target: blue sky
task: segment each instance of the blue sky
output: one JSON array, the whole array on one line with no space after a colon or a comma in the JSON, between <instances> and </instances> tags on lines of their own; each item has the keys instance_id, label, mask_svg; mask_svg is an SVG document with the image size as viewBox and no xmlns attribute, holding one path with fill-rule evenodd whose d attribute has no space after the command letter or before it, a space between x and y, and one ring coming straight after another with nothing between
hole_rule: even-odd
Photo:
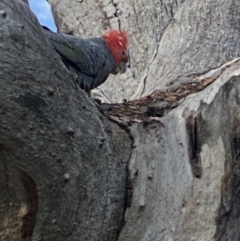
<instances>
[{"instance_id":1,"label":"blue sky","mask_svg":"<svg viewBox=\"0 0 240 241\"><path fill-rule=\"evenodd\" d=\"M29 4L32 11L34 12L38 19L41 24L46 26L51 29L51 30L56 31L56 27L54 23L54 21L52 15L50 6L46 0L29 0Z\"/></svg>"}]
</instances>

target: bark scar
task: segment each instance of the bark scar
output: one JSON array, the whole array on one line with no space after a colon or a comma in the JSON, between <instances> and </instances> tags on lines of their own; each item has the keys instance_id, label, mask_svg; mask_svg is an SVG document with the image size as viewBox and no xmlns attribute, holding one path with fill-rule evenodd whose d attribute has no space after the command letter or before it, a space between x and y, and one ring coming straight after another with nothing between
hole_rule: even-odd
<instances>
[{"instance_id":1,"label":"bark scar","mask_svg":"<svg viewBox=\"0 0 240 241\"><path fill-rule=\"evenodd\" d=\"M190 115L187 119L186 123L186 127L189 138L188 150L189 152L189 160L191 167L193 175L197 178L201 178L202 174L202 163L200 155L201 147L201 140L200 136L201 132L201 127L202 117L200 112L195 112Z\"/></svg>"}]
</instances>

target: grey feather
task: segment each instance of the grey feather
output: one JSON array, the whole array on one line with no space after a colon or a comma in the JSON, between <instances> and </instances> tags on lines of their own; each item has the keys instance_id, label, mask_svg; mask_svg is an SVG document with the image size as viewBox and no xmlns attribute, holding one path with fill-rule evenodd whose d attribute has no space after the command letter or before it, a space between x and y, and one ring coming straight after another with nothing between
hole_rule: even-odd
<instances>
[{"instance_id":1,"label":"grey feather","mask_svg":"<svg viewBox=\"0 0 240 241\"><path fill-rule=\"evenodd\" d=\"M69 70L70 71L76 73L78 77L78 83L80 87L89 92L92 89L97 87L103 83L108 77L110 73L115 71L116 67L114 62L114 58L107 46L104 39L98 38L84 39L70 35L57 33L43 27L44 34L46 35L55 49L60 55L64 63Z\"/></svg>"}]
</instances>

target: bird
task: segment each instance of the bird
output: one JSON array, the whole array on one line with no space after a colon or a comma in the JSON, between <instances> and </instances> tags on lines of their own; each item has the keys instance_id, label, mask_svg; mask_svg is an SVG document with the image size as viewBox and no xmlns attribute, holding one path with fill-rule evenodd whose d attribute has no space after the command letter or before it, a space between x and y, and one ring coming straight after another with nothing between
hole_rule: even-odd
<instances>
[{"instance_id":1,"label":"bird","mask_svg":"<svg viewBox=\"0 0 240 241\"><path fill-rule=\"evenodd\" d=\"M41 26L43 27L44 34L50 41L56 52L60 55L63 62L70 72L77 74L77 82L81 88L90 93L90 91L105 82L110 74L121 74L126 72L129 59L129 55L127 49L129 40L125 31L111 29L100 37L96 38L91 38L85 39L72 35L54 32L45 26Z\"/></svg>"}]
</instances>

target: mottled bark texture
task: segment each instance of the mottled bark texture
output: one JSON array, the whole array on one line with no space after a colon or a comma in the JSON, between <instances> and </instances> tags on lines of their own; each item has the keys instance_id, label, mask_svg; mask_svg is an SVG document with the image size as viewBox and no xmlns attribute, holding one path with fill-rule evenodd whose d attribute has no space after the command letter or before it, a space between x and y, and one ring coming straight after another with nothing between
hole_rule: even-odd
<instances>
[{"instance_id":1,"label":"mottled bark texture","mask_svg":"<svg viewBox=\"0 0 240 241\"><path fill-rule=\"evenodd\" d=\"M125 163L129 160L131 143L128 133L102 115L93 101L76 85L74 77L67 70L45 37L35 16L30 12L27 4L21 1L13 0L0 1L0 148L0 239L6 241L47 241L116 240L122 221L126 195L126 178Z\"/></svg>"},{"instance_id":2,"label":"mottled bark texture","mask_svg":"<svg viewBox=\"0 0 240 241\"><path fill-rule=\"evenodd\" d=\"M77 87L73 76L66 69L43 35L35 17L29 13L27 5L20 1L7 0L0 2L1 24L0 47L1 53L0 66L0 182L2 193L0 197L1 210L0 235L5 240L39 240L144 241L240 241L240 191L239 186L240 178L240 96L240 1L188 0L182 1L174 0L148 1L142 0L120 1L50 0L56 23L60 31L83 36L96 36L109 27L122 28L129 32L131 61L129 70L125 76L109 80L94 94L109 102L132 100L118 104L102 104L98 106L82 91Z\"/></svg>"}]
</instances>

